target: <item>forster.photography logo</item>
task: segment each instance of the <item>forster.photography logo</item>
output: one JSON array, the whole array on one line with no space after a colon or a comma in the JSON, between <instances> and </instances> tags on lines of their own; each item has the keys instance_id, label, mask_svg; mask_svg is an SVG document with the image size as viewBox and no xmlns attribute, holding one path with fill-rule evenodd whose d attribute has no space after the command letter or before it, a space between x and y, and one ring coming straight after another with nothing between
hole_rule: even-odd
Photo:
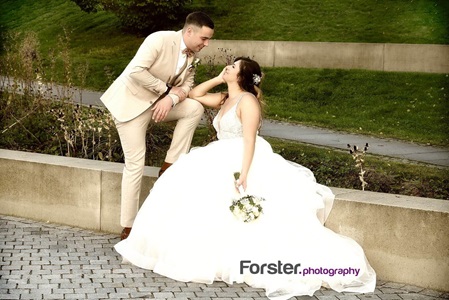
<instances>
[{"instance_id":1,"label":"forster.photography logo","mask_svg":"<svg viewBox=\"0 0 449 300\"><path fill-rule=\"evenodd\" d=\"M305 276L318 275L326 275L331 277L336 276L358 276L360 272L360 268L354 268L350 267L340 268L316 267L301 267L301 263L284 263L279 260L277 262L265 263L261 263L261 264L253 262L250 260L240 260L240 274L244 274L246 272L253 274L272 274L270 275L286 274L288 275L293 274Z\"/></svg>"}]
</instances>

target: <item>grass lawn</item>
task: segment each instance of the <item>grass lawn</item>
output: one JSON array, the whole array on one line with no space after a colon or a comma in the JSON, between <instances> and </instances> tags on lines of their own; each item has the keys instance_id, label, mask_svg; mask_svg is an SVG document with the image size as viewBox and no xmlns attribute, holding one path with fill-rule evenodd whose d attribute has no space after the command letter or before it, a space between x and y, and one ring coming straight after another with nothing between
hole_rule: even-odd
<instances>
[{"instance_id":1,"label":"grass lawn","mask_svg":"<svg viewBox=\"0 0 449 300\"><path fill-rule=\"evenodd\" d=\"M212 7L209 12L216 22L217 28L216 39L250 40L303 41L348 42L383 43L411 43L434 44L449 44L449 0L402 0L398 1L384 0L285 0L281 1L259 0L229 0L227 1L215 1L218 7ZM199 1L206 3L211 1Z\"/></svg>"}]
</instances>

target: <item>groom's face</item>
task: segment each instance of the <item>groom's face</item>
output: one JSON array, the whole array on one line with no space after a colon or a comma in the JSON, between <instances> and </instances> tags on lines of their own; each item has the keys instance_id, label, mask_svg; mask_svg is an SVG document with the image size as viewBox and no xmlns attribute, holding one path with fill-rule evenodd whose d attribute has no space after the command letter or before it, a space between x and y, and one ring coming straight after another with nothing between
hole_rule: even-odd
<instances>
[{"instance_id":1,"label":"groom's face","mask_svg":"<svg viewBox=\"0 0 449 300\"><path fill-rule=\"evenodd\" d=\"M214 30L206 26L200 27L192 25L187 28L185 36L185 43L187 47L191 50L195 52L199 52L203 48L208 46L209 42L213 35L214 31Z\"/></svg>"}]
</instances>

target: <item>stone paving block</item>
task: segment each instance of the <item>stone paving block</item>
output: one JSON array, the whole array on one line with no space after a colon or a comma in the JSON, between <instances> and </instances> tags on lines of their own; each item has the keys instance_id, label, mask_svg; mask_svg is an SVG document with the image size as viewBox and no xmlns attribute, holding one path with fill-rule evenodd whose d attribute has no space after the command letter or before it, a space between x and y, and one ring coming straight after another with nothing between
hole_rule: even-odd
<instances>
[{"instance_id":1,"label":"stone paving block","mask_svg":"<svg viewBox=\"0 0 449 300\"><path fill-rule=\"evenodd\" d=\"M31 289L23 289L21 288L17 289L13 288L8 290L8 294L14 295L18 294L21 295L25 294L29 294ZM34 289L36 289L35 287Z\"/></svg>"},{"instance_id":2,"label":"stone paving block","mask_svg":"<svg viewBox=\"0 0 449 300\"><path fill-rule=\"evenodd\" d=\"M367 300L378 299L376 300L381 299L378 295L374 294L364 294L356 296L361 300Z\"/></svg>"},{"instance_id":3,"label":"stone paving block","mask_svg":"<svg viewBox=\"0 0 449 300\"><path fill-rule=\"evenodd\" d=\"M114 293L108 293L101 291L99 291L93 294L86 293L86 294L87 299L117 299L115 298L110 298L110 296L114 297L115 296Z\"/></svg>"},{"instance_id":4,"label":"stone paving block","mask_svg":"<svg viewBox=\"0 0 449 300\"><path fill-rule=\"evenodd\" d=\"M59 288L59 285L54 283L50 283L48 284L38 284L37 286L38 290L42 291L43 290L47 290L52 291L50 290Z\"/></svg>"},{"instance_id":5,"label":"stone paving block","mask_svg":"<svg viewBox=\"0 0 449 300\"><path fill-rule=\"evenodd\" d=\"M178 297L187 298L196 299L196 294L193 292L179 292L175 293L177 299Z\"/></svg>"},{"instance_id":6,"label":"stone paving block","mask_svg":"<svg viewBox=\"0 0 449 300\"><path fill-rule=\"evenodd\" d=\"M255 298L260 297L260 294L256 292L237 292L238 298L242 298L245 297L250 298L248 297L252 298ZM231 292L227 290L229 289L227 289L225 290L228 292Z\"/></svg>"},{"instance_id":7,"label":"stone paving block","mask_svg":"<svg viewBox=\"0 0 449 300\"><path fill-rule=\"evenodd\" d=\"M50 280L46 279L32 277L30 276L28 280L30 284L49 284L50 282Z\"/></svg>"},{"instance_id":8,"label":"stone paving block","mask_svg":"<svg viewBox=\"0 0 449 300\"><path fill-rule=\"evenodd\" d=\"M98 288L98 292L110 294L115 294L115 290L116 292L115 288L107 287L103 287L99 289Z\"/></svg>"},{"instance_id":9,"label":"stone paving block","mask_svg":"<svg viewBox=\"0 0 449 300\"><path fill-rule=\"evenodd\" d=\"M315 300L319 299L314 296L296 296L298 297L294 297L294 299L301 300Z\"/></svg>"},{"instance_id":10,"label":"stone paving block","mask_svg":"<svg viewBox=\"0 0 449 300\"><path fill-rule=\"evenodd\" d=\"M380 287L379 289L382 293L387 294L399 293L404 294L408 292L399 288Z\"/></svg>"},{"instance_id":11,"label":"stone paving block","mask_svg":"<svg viewBox=\"0 0 449 300\"><path fill-rule=\"evenodd\" d=\"M62 289L79 289L81 288L81 284L76 282L66 282L59 284L59 288Z\"/></svg>"},{"instance_id":12,"label":"stone paving block","mask_svg":"<svg viewBox=\"0 0 449 300\"><path fill-rule=\"evenodd\" d=\"M405 291L408 292L419 293L419 292L424 290L424 288L411 285L406 285L400 288L400 289Z\"/></svg>"},{"instance_id":13,"label":"stone paving block","mask_svg":"<svg viewBox=\"0 0 449 300\"><path fill-rule=\"evenodd\" d=\"M163 283L147 281L146 280L141 283L143 283L143 287L152 288L158 288L159 290L159 292L162 288L163 287L167 286L167 285ZM181 289L184 291L185 289L189 289L186 287Z\"/></svg>"},{"instance_id":14,"label":"stone paving block","mask_svg":"<svg viewBox=\"0 0 449 300\"><path fill-rule=\"evenodd\" d=\"M122 282L106 282L108 283L103 283L102 286L104 288L114 288L114 289L118 288L122 288L124 286Z\"/></svg>"},{"instance_id":15,"label":"stone paving block","mask_svg":"<svg viewBox=\"0 0 449 300\"><path fill-rule=\"evenodd\" d=\"M253 292L258 289L254 289L251 291L248 289L246 292L244 288L240 287L235 287L232 285L221 286L223 291L225 290L229 292L233 292L238 293L249 292L247 293ZM212 285L216 286L218 282L214 282L214 284Z\"/></svg>"},{"instance_id":16,"label":"stone paving block","mask_svg":"<svg viewBox=\"0 0 449 300\"><path fill-rule=\"evenodd\" d=\"M175 281L166 282L162 282L158 280L157 279L162 276L152 272L147 272L149 273L145 273L145 278L149 279L147 281L152 284L156 284L160 285L162 284L166 285L170 284L174 284L177 282Z\"/></svg>"},{"instance_id":17,"label":"stone paving block","mask_svg":"<svg viewBox=\"0 0 449 300\"><path fill-rule=\"evenodd\" d=\"M380 294L378 295L380 299L385 300L402 300L402 298L397 294Z\"/></svg>"},{"instance_id":18,"label":"stone paving block","mask_svg":"<svg viewBox=\"0 0 449 300\"><path fill-rule=\"evenodd\" d=\"M371 293L374 294L383 294L381 290L379 288L375 288L375 290Z\"/></svg>"},{"instance_id":19,"label":"stone paving block","mask_svg":"<svg viewBox=\"0 0 449 300\"><path fill-rule=\"evenodd\" d=\"M87 295L86 297L85 293L76 293L74 294L66 294L64 295L64 299L77 299L75 300L82 299L86 299Z\"/></svg>"},{"instance_id":20,"label":"stone paving block","mask_svg":"<svg viewBox=\"0 0 449 300\"><path fill-rule=\"evenodd\" d=\"M181 292L181 287L177 286L166 286L161 289L162 292Z\"/></svg>"},{"instance_id":21,"label":"stone paving block","mask_svg":"<svg viewBox=\"0 0 449 300\"><path fill-rule=\"evenodd\" d=\"M245 286L244 288L243 286L243 291L246 292L255 292L261 294L259 293L263 293L264 296L265 291L263 289L250 287L249 286Z\"/></svg>"},{"instance_id":22,"label":"stone paving block","mask_svg":"<svg viewBox=\"0 0 449 300\"><path fill-rule=\"evenodd\" d=\"M118 293L114 292L112 298L110 296L110 299L117 299L128 298L131 296L127 293Z\"/></svg>"},{"instance_id":23,"label":"stone paving block","mask_svg":"<svg viewBox=\"0 0 449 300\"><path fill-rule=\"evenodd\" d=\"M320 300L338 300L338 298L336 296L332 295L327 295L329 296L324 295L322 296L317 296L316 298Z\"/></svg>"},{"instance_id":24,"label":"stone paving block","mask_svg":"<svg viewBox=\"0 0 449 300\"><path fill-rule=\"evenodd\" d=\"M175 280L165 277L158 275L160 274L154 273L152 274L154 275L153 277L156 283L157 282L165 282L163 283L175 282ZM200 283L187 283L187 286L193 286L204 287L207 285ZM130 267L129 265L128 267Z\"/></svg>"},{"instance_id":25,"label":"stone paving block","mask_svg":"<svg viewBox=\"0 0 449 300\"><path fill-rule=\"evenodd\" d=\"M13 295L9 294L5 294L1 293L0 295L0 299L3 300L17 300L15 299L19 300L21 297L21 295L19 294Z\"/></svg>"},{"instance_id":26,"label":"stone paving block","mask_svg":"<svg viewBox=\"0 0 449 300\"><path fill-rule=\"evenodd\" d=\"M162 298L172 298L174 297L174 293L170 292L156 292L154 294L153 292L153 296L157 299Z\"/></svg>"},{"instance_id":27,"label":"stone paving block","mask_svg":"<svg viewBox=\"0 0 449 300\"><path fill-rule=\"evenodd\" d=\"M322 289L321 292L323 296L337 296L341 294L341 293L335 291L330 289Z\"/></svg>"},{"instance_id":28,"label":"stone paving block","mask_svg":"<svg viewBox=\"0 0 449 300\"><path fill-rule=\"evenodd\" d=\"M383 287L388 288L399 289L405 286L405 284L401 283L386 282L383 286Z\"/></svg>"},{"instance_id":29,"label":"stone paving block","mask_svg":"<svg viewBox=\"0 0 449 300\"><path fill-rule=\"evenodd\" d=\"M82 293L88 294L92 294L96 293L97 289L98 291L98 286L97 288L95 287L82 287L80 288L75 290L75 293L80 293L78 292L82 291Z\"/></svg>"},{"instance_id":30,"label":"stone paving block","mask_svg":"<svg viewBox=\"0 0 449 300\"><path fill-rule=\"evenodd\" d=\"M146 278L145 273L138 273L134 272L134 269L133 272L131 276L133 278L144 279Z\"/></svg>"},{"instance_id":31,"label":"stone paving block","mask_svg":"<svg viewBox=\"0 0 449 300\"><path fill-rule=\"evenodd\" d=\"M439 298L427 295L422 294L410 293L408 294L398 294L402 299L407 300L435 300L439 299Z\"/></svg>"},{"instance_id":32,"label":"stone paving block","mask_svg":"<svg viewBox=\"0 0 449 300\"><path fill-rule=\"evenodd\" d=\"M125 294L130 294L136 292L136 289L135 288L123 287L121 288L117 288L115 289L117 293L123 294L127 293Z\"/></svg>"},{"instance_id":33,"label":"stone paving block","mask_svg":"<svg viewBox=\"0 0 449 300\"><path fill-rule=\"evenodd\" d=\"M43 299L42 295L26 294L25 295L21 295L20 299L23 300L21 299L28 300L38 300Z\"/></svg>"},{"instance_id":34,"label":"stone paving block","mask_svg":"<svg viewBox=\"0 0 449 300\"><path fill-rule=\"evenodd\" d=\"M442 292L439 292L434 290L424 289L425 290L421 290L420 293L426 295L436 297L440 297L442 294Z\"/></svg>"},{"instance_id":35,"label":"stone paving block","mask_svg":"<svg viewBox=\"0 0 449 300\"><path fill-rule=\"evenodd\" d=\"M149 298L153 296L152 295L147 293L145 293L139 292L135 290L131 292L130 293L130 298L135 299Z\"/></svg>"},{"instance_id":36,"label":"stone paving block","mask_svg":"<svg viewBox=\"0 0 449 300\"><path fill-rule=\"evenodd\" d=\"M176 282L172 282L166 283L167 288L168 287L177 287L182 288L187 287L187 283L185 282L180 282L174 281Z\"/></svg>"},{"instance_id":37,"label":"stone paving block","mask_svg":"<svg viewBox=\"0 0 449 300\"><path fill-rule=\"evenodd\" d=\"M339 295L336 297L340 300L359 300L359 298L355 295Z\"/></svg>"},{"instance_id":38,"label":"stone paving block","mask_svg":"<svg viewBox=\"0 0 449 300\"><path fill-rule=\"evenodd\" d=\"M223 291L221 292L217 292L216 295L217 297L232 298L239 298L240 295L234 292ZM243 297L245 298L249 298L249 296L248 296L243 293Z\"/></svg>"},{"instance_id":39,"label":"stone paving block","mask_svg":"<svg viewBox=\"0 0 449 300\"><path fill-rule=\"evenodd\" d=\"M195 295L200 298L206 298L213 297L217 297L217 294L214 292L206 292L200 291L202 292L195 292Z\"/></svg>"},{"instance_id":40,"label":"stone paving block","mask_svg":"<svg viewBox=\"0 0 449 300\"><path fill-rule=\"evenodd\" d=\"M223 290L222 288L218 287L207 286L201 289L205 292L222 292Z\"/></svg>"},{"instance_id":41,"label":"stone paving block","mask_svg":"<svg viewBox=\"0 0 449 300\"><path fill-rule=\"evenodd\" d=\"M58 288L60 289L56 289L52 292L55 294L73 294L75 291L75 289L68 289Z\"/></svg>"}]
</instances>

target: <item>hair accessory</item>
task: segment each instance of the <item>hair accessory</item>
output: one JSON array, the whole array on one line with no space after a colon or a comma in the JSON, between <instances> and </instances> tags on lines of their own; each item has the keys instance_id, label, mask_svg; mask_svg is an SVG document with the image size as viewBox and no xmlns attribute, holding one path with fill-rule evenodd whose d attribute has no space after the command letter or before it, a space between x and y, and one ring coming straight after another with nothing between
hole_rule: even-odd
<instances>
[{"instance_id":1,"label":"hair accessory","mask_svg":"<svg viewBox=\"0 0 449 300\"><path fill-rule=\"evenodd\" d=\"M254 85L258 85L260 83L261 79L261 77L257 74L253 74L253 83Z\"/></svg>"}]
</instances>

